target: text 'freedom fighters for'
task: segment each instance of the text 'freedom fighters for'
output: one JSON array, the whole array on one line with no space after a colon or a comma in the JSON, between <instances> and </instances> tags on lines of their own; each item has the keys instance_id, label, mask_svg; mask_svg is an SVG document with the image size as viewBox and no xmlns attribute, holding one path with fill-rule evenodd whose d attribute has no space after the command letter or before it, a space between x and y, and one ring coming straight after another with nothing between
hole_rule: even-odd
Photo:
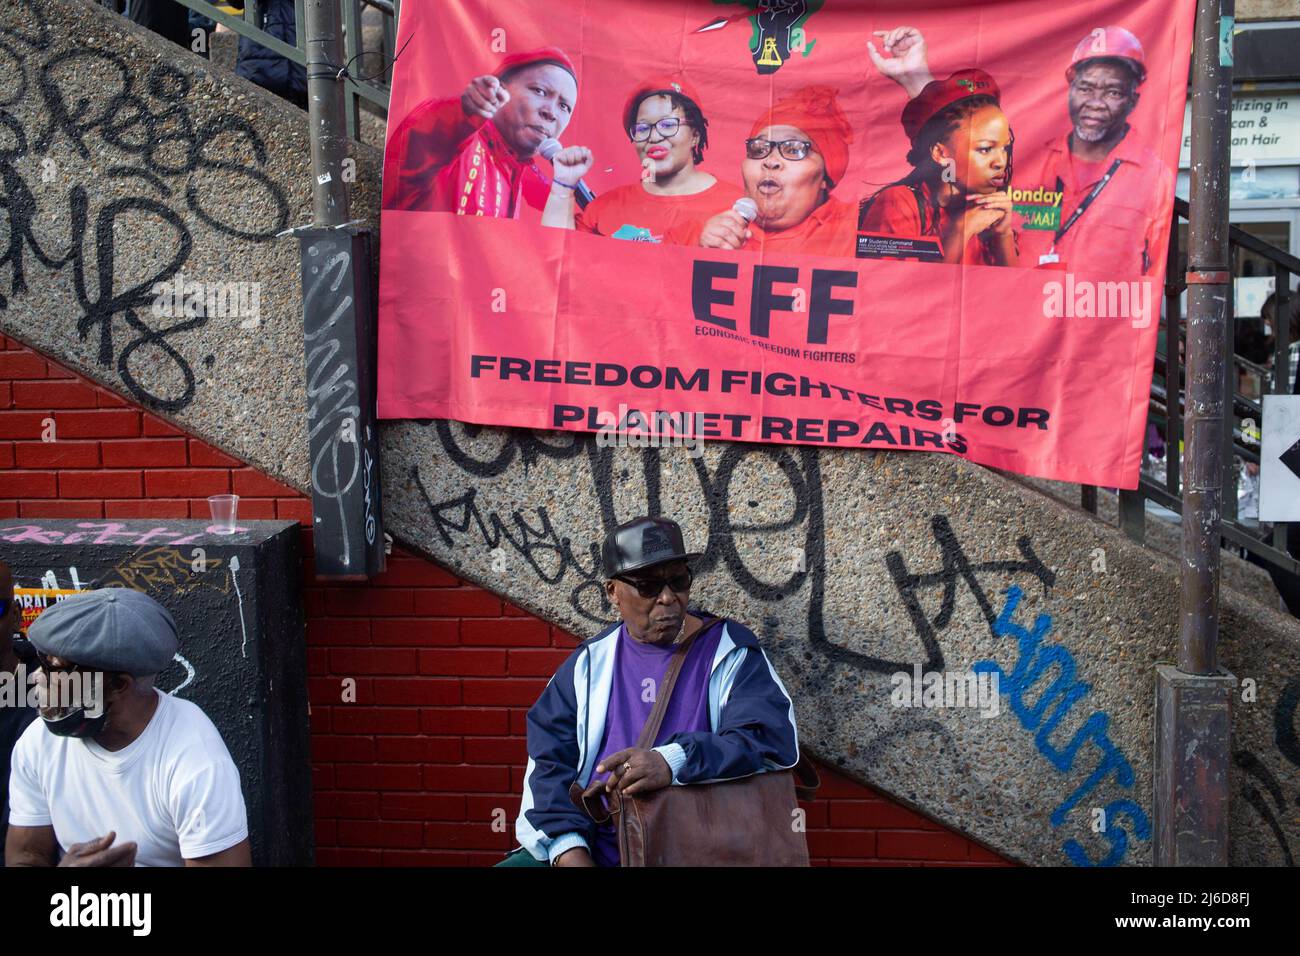
<instances>
[{"instance_id":1,"label":"text 'freedom fighters for'","mask_svg":"<svg viewBox=\"0 0 1300 956\"><path fill-rule=\"evenodd\" d=\"M973 420L994 427L1034 428L1046 432L1050 415L1048 409L957 401L948 409L938 400L878 396L800 375L755 370L698 368L688 371L674 366L639 365L630 367L614 363L476 355L470 357L470 378L492 377L502 381L578 385L611 388L631 387L649 391L654 390L827 399L868 407L890 414L944 424L946 428ZM596 417L611 414L596 407L588 416L580 406L556 404L553 419L558 417L560 408L584 412L568 421L577 422L589 418L588 428L595 431L607 422ZM714 414L714 423L723 418L749 420L751 416ZM705 437L739 437L739 425L733 425L734 434ZM793 421L774 416L772 422ZM778 431L773 440L784 438ZM557 421L552 427L564 427Z\"/></svg>"}]
</instances>

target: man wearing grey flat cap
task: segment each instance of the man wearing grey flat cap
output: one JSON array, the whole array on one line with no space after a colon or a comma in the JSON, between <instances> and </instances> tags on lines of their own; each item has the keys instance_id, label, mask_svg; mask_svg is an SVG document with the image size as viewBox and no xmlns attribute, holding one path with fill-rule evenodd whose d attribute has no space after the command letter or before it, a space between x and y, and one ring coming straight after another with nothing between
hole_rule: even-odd
<instances>
[{"instance_id":1,"label":"man wearing grey flat cap","mask_svg":"<svg viewBox=\"0 0 1300 956\"><path fill-rule=\"evenodd\" d=\"M676 784L715 782L794 767L800 758L793 703L752 632L737 622L688 607L693 575L689 562L700 554L686 549L680 526L666 518L639 517L614 529L605 539L602 555L606 594L622 618L582 644L560 667L527 716L528 761L516 836L522 848L498 865L620 866L617 828L610 821L598 825L573 801L571 791L603 780L607 789L635 795ZM639 741L660 687L671 687L656 738L643 747ZM669 664L680 647L684 652L672 683Z\"/></svg>"},{"instance_id":2,"label":"man wearing grey flat cap","mask_svg":"<svg viewBox=\"0 0 1300 956\"><path fill-rule=\"evenodd\" d=\"M14 749L10 782L10 817L5 849L6 866L247 866L251 863L246 812L237 770L215 726L194 703L161 693L153 681L173 658L179 645L176 625L169 612L149 596L129 589L111 588L74 595L43 612L29 627L27 641L15 642L15 650L34 668L44 696L39 719L27 728ZM54 698L54 688L89 675L99 692L70 700Z\"/></svg>"}]
</instances>

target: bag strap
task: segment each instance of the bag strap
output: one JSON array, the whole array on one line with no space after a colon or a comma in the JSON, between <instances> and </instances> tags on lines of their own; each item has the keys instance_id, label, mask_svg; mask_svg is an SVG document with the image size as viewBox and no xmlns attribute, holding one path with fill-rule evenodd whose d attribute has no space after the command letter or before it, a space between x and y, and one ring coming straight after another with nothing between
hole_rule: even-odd
<instances>
[{"instance_id":1,"label":"bag strap","mask_svg":"<svg viewBox=\"0 0 1300 956\"><path fill-rule=\"evenodd\" d=\"M654 706L646 721L636 744L637 749L649 749L657 738L679 674L690 647L698 636L722 618L713 617L705 620L699 629L688 638L680 643L674 651L657 694Z\"/></svg>"},{"instance_id":2,"label":"bag strap","mask_svg":"<svg viewBox=\"0 0 1300 956\"><path fill-rule=\"evenodd\" d=\"M805 755L801 753L798 761L793 770L796 794L799 799L806 800L814 799L821 782L819 773L810 759Z\"/></svg>"},{"instance_id":3,"label":"bag strap","mask_svg":"<svg viewBox=\"0 0 1300 956\"><path fill-rule=\"evenodd\" d=\"M658 735L674 687L687 653L695 638L723 618L710 616L693 635L675 648L651 712L642 730L636 746L642 749L648 749ZM575 806L584 812L597 824L603 824L622 811L620 793L604 794L604 781L594 781L584 790L575 781L570 788L570 797Z\"/></svg>"}]
</instances>

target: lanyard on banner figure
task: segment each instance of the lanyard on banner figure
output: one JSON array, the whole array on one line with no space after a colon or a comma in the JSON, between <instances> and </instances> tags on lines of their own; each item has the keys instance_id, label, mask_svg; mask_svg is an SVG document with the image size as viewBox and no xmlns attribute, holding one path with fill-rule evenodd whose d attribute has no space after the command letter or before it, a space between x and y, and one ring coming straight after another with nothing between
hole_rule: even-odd
<instances>
[{"instance_id":1,"label":"lanyard on banner figure","mask_svg":"<svg viewBox=\"0 0 1300 956\"><path fill-rule=\"evenodd\" d=\"M1039 257L1039 265L1059 262L1059 256L1055 253L1056 246L1067 232L1091 205L1113 177L1122 164L1122 159L1116 159L1102 178L1093 188L1071 215L1063 226L1058 229L1054 235L1052 245L1048 252ZM1056 190L1064 192L1064 182L1058 177L1056 184Z\"/></svg>"}]
</instances>

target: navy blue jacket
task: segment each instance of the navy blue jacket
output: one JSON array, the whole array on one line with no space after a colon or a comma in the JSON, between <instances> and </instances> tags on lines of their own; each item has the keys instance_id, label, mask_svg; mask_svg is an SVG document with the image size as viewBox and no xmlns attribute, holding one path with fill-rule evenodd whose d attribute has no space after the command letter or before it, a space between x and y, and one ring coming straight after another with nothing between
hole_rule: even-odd
<instances>
[{"instance_id":1,"label":"navy blue jacket","mask_svg":"<svg viewBox=\"0 0 1300 956\"><path fill-rule=\"evenodd\" d=\"M596 825L570 800L569 789L575 781L585 787L590 783L604 731L615 670L615 653L621 621L580 645L559 668L527 716L528 758L521 811L516 823L516 838L535 859L553 861L562 853L577 846L592 848ZM667 759L675 785L714 782L794 767L800 756L793 703L753 633L741 624L727 620L712 662L708 687L708 708L711 731L676 733L655 750Z\"/></svg>"},{"instance_id":2,"label":"navy blue jacket","mask_svg":"<svg viewBox=\"0 0 1300 956\"><path fill-rule=\"evenodd\" d=\"M237 74L305 108L306 104L306 73L304 67L242 35L238 42ZM295 7L293 0L264 0L259 12L262 18L261 28L270 35L292 46L296 44Z\"/></svg>"}]
</instances>

